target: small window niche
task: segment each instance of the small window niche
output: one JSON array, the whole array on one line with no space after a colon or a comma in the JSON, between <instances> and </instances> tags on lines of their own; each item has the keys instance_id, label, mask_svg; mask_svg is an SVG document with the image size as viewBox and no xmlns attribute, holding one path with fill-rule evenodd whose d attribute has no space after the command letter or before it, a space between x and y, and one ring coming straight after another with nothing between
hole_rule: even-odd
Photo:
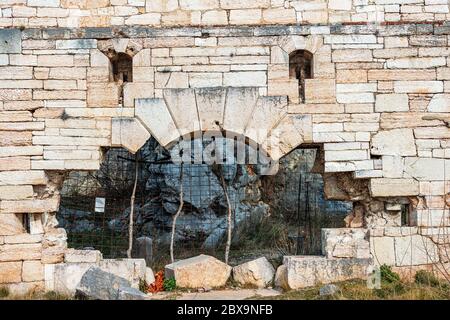
<instances>
[{"instance_id":1,"label":"small window niche","mask_svg":"<svg viewBox=\"0 0 450 320\"><path fill-rule=\"evenodd\" d=\"M133 82L133 68L132 57L125 53L116 53L109 56L112 66L113 78L115 82L122 83Z\"/></svg>"},{"instance_id":2,"label":"small window niche","mask_svg":"<svg viewBox=\"0 0 450 320\"><path fill-rule=\"evenodd\" d=\"M305 102L305 79L313 79L313 54L305 50L298 50L291 53L289 57L289 74L291 79L297 79L298 83L300 102L303 103Z\"/></svg>"}]
</instances>

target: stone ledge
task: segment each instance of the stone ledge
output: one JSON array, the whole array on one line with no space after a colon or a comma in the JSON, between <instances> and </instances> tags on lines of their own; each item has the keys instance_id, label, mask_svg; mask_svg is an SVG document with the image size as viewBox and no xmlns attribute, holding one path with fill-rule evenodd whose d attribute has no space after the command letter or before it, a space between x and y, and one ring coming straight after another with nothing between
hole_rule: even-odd
<instances>
[{"instance_id":1,"label":"stone ledge","mask_svg":"<svg viewBox=\"0 0 450 320\"><path fill-rule=\"evenodd\" d=\"M190 27L161 27L139 26L92 27L84 28L41 28L39 29L27 28L22 31L22 40L36 39L50 40L73 39L95 39L165 37L201 37L207 35L211 37L225 36L230 37L242 36L247 37L254 37L292 35L312 35L311 29L318 27L328 27L329 31L321 34L373 34L378 33L379 36L402 36L422 34L450 35L450 25L430 24L419 25L414 23L399 25L354 25L332 24L326 25L322 24L314 25L280 25L250 26ZM10 30L20 30L18 29L7 29Z\"/></svg>"}]
</instances>

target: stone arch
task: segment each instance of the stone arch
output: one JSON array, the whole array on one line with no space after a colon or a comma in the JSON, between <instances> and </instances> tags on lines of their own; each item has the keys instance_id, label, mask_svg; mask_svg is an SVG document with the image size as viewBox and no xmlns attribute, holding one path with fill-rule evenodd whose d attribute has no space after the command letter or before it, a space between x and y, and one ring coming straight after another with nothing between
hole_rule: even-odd
<instances>
[{"instance_id":1,"label":"stone arch","mask_svg":"<svg viewBox=\"0 0 450 320\"><path fill-rule=\"evenodd\" d=\"M135 118L113 118L112 133L112 145L125 147L132 152L136 152L152 135L163 147L169 147L180 138L187 135L194 135L200 132L230 132L236 135L244 136L251 141L264 148L273 160L277 160L302 143L312 141L312 121L310 116L294 114L289 114L287 98L280 96L260 96L257 88L238 88L167 89L163 91L163 98L141 98L135 99Z\"/></svg>"}]
</instances>

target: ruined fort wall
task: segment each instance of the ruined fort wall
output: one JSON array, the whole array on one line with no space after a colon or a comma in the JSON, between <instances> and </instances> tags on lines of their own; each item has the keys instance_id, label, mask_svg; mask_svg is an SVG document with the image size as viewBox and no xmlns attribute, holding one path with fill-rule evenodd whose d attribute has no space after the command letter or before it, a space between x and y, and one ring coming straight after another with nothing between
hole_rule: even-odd
<instances>
[{"instance_id":1,"label":"ruined fort wall","mask_svg":"<svg viewBox=\"0 0 450 320\"><path fill-rule=\"evenodd\" d=\"M399 266L447 262L440 248L448 244L449 225L450 122L450 26L447 21L448 1L318 1L251 1L248 9L245 1L221 1L220 11L218 1L163 1L167 6L153 6L161 1L97 1L1 1L0 60L0 283L22 288L44 285L45 266L64 261L65 231L57 228L55 214L59 204L59 192L64 172L72 170L96 170L100 165L102 147L122 146L136 152L152 134L163 145L169 145L183 134L203 130L217 130L217 120L224 129L249 136L251 127L281 133L275 149L270 143L272 137L251 137L271 152L276 160L303 143L323 145L324 171L329 183L342 187L328 192L331 197L355 201L357 205L348 226L368 228L371 236L370 249L356 240L349 250L327 250L330 257L344 258L379 251L377 261ZM313 53L314 76L305 83L305 100L300 99L297 80L289 77L289 55L298 49ZM133 57L133 81L123 84L113 80L108 52L125 52ZM411 204L412 226L401 226L399 215L402 204ZM345 230L330 237L330 247L349 249L337 246L350 234ZM202 19L218 14L227 19L212 18L214 26ZM373 12L379 13L380 19L374 18Z\"/></svg>"},{"instance_id":2,"label":"ruined fort wall","mask_svg":"<svg viewBox=\"0 0 450 320\"><path fill-rule=\"evenodd\" d=\"M90 27L103 27L129 25L161 26L165 27L178 26L223 25L304 24L321 24L351 22L445 21L449 19L449 9L447 0L314 0L303 1L281 0L130 0L3 0L0 4L1 11L0 20L0 27L24 27L28 28L51 27L67 28Z\"/></svg>"}]
</instances>

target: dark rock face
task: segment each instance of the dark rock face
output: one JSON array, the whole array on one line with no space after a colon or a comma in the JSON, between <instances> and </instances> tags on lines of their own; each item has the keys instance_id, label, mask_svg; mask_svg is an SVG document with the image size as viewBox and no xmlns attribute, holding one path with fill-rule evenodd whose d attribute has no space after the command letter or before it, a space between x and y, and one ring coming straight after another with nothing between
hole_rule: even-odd
<instances>
[{"instance_id":1,"label":"dark rock face","mask_svg":"<svg viewBox=\"0 0 450 320\"><path fill-rule=\"evenodd\" d=\"M163 148L152 138L139 152L138 158L139 168L139 178L134 213L137 237L150 237L155 245L168 245L170 241L172 220L180 205L180 191L183 190L183 210L178 219L175 238L177 242L193 243L197 246L208 249L216 248L223 240L227 229L227 214L228 208L221 177L225 182L233 213L233 224L236 229L242 222L277 216L288 224L292 223L291 217L298 222L299 209L303 215L306 202L310 210L325 215L344 215L339 218L341 222L347 212L351 210L351 204L343 202L327 201L323 191L324 185L320 174L310 172L314 167L316 156L316 150L296 150L282 160L280 164L280 170L273 176L262 175L262 167L258 165L240 164L232 157L226 156L227 162L221 165L203 163L187 164L172 163L171 153ZM127 235L130 197L135 175L135 157L121 149L112 149L106 154L106 158L99 171L89 177L78 173L73 173L73 179L66 182L63 191L62 204L59 214L60 225L69 231L74 233L104 232L105 226L111 233ZM83 208L77 202L84 198L94 203L95 197L106 197L105 213L96 214L99 219L93 219L93 203ZM198 159L205 149L211 146L211 140L194 140L190 160ZM215 139L215 145L221 156L225 155L227 139ZM70 196L73 200L66 207L65 203ZM77 190L77 194L71 197L72 190Z\"/></svg>"}]
</instances>

